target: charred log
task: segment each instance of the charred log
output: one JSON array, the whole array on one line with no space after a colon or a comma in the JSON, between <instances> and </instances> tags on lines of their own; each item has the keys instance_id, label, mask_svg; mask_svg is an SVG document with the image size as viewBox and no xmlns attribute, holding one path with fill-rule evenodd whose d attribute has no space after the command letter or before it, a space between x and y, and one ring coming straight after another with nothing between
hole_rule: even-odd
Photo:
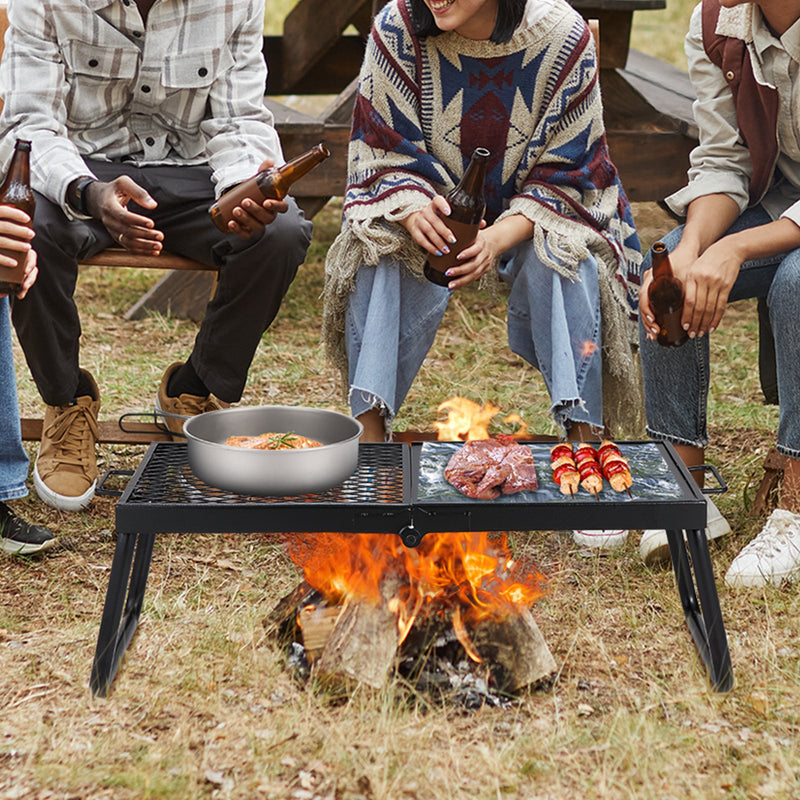
<instances>
[{"instance_id":1,"label":"charred log","mask_svg":"<svg viewBox=\"0 0 800 800\"><path fill-rule=\"evenodd\" d=\"M500 620L486 619L477 624L471 632L472 643L484 662L490 664L493 677L499 690L514 693L537 684L550 677L557 669L555 661L529 609L524 608L518 613L514 613Z\"/></svg>"},{"instance_id":2,"label":"charred log","mask_svg":"<svg viewBox=\"0 0 800 800\"><path fill-rule=\"evenodd\" d=\"M343 607L329 638L316 664L315 674L324 686L334 689L350 689L359 683L378 689L384 686L390 673L399 640L396 617L383 603L375 604L367 602L349 602Z\"/></svg>"}]
</instances>

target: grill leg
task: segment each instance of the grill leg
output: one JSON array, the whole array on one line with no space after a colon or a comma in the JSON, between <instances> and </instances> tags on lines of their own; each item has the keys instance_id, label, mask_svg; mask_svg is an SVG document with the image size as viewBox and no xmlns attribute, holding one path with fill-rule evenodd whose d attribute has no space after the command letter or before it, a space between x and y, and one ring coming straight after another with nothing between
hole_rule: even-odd
<instances>
[{"instance_id":1,"label":"grill leg","mask_svg":"<svg viewBox=\"0 0 800 800\"><path fill-rule=\"evenodd\" d=\"M155 534L118 534L115 552L111 570L91 674L90 687L95 696L105 697L108 693L122 658L137 627L142 607L155 538Z\"/></svg>"},{"instance_id":2,"label":"grill leg","mask_svg":"<svg viewBox=\"0 0 800 800\"><path fill-rule=\"evenodd\" d=\"M679 593L682 603L687 624L701 657L709 672L709 678L714 689L723 692L733 689L733 672L719 600L706 538L704 530L688 530L684 541L684 532L679 530L668 530L667 535ZM697 592L701 596L698 604Z\"/></svg>"}]
</instances>

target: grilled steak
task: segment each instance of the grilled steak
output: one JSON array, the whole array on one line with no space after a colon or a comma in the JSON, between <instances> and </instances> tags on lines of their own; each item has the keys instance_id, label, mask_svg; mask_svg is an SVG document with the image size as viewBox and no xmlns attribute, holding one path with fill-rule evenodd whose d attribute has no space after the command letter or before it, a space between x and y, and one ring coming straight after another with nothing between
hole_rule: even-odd
<instances>
[{"instance_id":1,"label":"grilled steak","mask_svg":"<svg viewBox=\"0 0 800 800\"><path fill-rule=\"evenodd\" d=\"M538 489L538 484L531 450L515 441L512 437L500 434L496 439L475 440L466 442L450 459L444 473L446 480L465 495L477 499L495 499L501 494L511 494L521 491Z\"/></svg>"}]
</instances>

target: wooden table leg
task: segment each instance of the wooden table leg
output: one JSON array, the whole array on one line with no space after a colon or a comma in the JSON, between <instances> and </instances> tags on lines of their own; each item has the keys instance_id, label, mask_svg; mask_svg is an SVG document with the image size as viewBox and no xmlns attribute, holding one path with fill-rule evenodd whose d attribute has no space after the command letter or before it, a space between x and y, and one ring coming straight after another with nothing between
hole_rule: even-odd
<instances>
[{"instance_id":1,"label":"wooden table leg","mask_svg":"<svg viewBox=\"0 0 800 800\"><path fill-rule=\"evenodd\" d=\"M717 691L726 692L733 688L733 670L706 537L704 530L689 530L685 532L678 530L668 530L667 534L674 570L687 624L702 659L708 670L711 684Z\"/></svg>"},{"instance_id":2,"label":"wooden table leg","mask_svg":"<svg viewBox=\"0 0 800 800\"><path fill-rule=\"evenodd\" d=\"M107 696L122 658L137 627L142 607L155 538L155 534L119 534L116 544L91 674L90 685L93 695L103 697Z\"/></svg>"}]
</instances>

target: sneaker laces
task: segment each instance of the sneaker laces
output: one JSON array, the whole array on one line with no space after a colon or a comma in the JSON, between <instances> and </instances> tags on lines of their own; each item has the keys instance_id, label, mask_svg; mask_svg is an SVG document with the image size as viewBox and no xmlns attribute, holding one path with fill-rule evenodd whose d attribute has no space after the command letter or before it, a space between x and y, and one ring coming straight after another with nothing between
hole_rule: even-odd
<instances>
[{"instance_id":1,"label":"sneaker laces","mask_svg":"<svg viewBox=\"0 0 800 800\"><path fill-rule=\"evenodd\" d=\"M93 453L94 444L99 438L99 432L96 418L90 407L76 403L65 408L53 421L44 433L59 451L59 460L63 463L83 468L87 466Z\"/></svg>"},{"instance_id":2,"label":"sneaker laces","mask_svg":"<svg viewBox=\"0 0 800 800\"><path fill-rule=\"evenodd\" d=\"M743 549L759 557L769 557L784 550L784 548L795 549L800 553L800 529L791 513L779 514L777 509L771 516L761 533Z\"/></svg>"}]
</instances>

